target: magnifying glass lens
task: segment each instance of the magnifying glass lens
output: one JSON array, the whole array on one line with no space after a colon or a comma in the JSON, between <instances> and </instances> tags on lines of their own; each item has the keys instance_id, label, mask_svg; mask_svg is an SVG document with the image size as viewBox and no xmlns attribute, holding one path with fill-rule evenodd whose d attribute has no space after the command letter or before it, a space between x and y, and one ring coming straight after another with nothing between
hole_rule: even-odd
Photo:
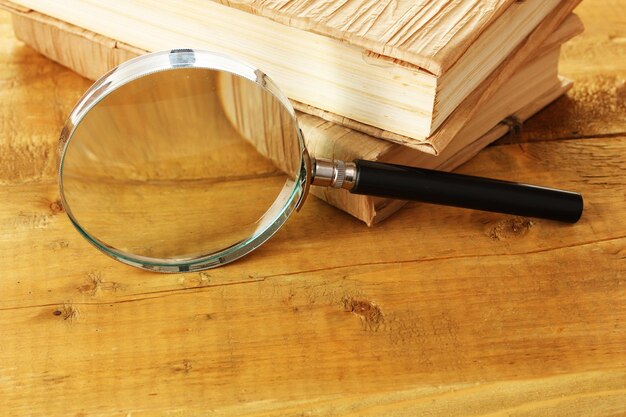
<instances>
[{"instance_id":1,"label":"magnifying glass lens","mask_svg":"<svg viewBox=\"0 0 626 417\"><path fill-rule=\"evenodd\" d=\"M83 116L72 132L63 157L61 169L62 192L68 213L79 230L91 241L111 255L128 263L138 263L148 267L173 265L176 272L202 258L202 267L226 261L250 251L273 233L302 192L300 181L303 148L294 115L280 100L257 82L228 72L195 67L191 68L173 68L147 74L128 82L105 95Z\"/></svg>"}]
</instances>

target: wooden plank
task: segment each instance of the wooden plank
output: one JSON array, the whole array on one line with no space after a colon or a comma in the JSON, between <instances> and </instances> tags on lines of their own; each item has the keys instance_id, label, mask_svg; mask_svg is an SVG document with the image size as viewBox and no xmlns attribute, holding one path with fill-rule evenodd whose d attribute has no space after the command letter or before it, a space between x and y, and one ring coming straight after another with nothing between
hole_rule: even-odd
<instances>
[{"instance_id":1,"label":"wooden plank","mask_svg":"<svg viewBox=\"0 0 626 417\"><path fill-rule=\"evenodd\" d=\"M587 199L585 217L577 226L441 208L434 216L424 207L411 205L383 226L368 230L343 215L314 200L262 249L244 260L218 270L176 276L148 274L125 267L96 252L75 231L55 203L58 193L54 179L3 187L1 251L5 259L0 312L1 343L2 379L8 387L0 397L15 414L131 414L198 413L211 409L220 414L279 415L299 412L349 414L356 409L371 414L413 413L426 407L435 415L461 415L474 408L476 416L519 409L536 412L556 408L563 416L574 409L618 414L624 410L626 293L624 289L626 212L623 177L614 175L626 168L626 138L495 147L481 154L464 172L508 176L515 165L516 180L533 180L578 189Z\"/></svg>"},{"instance_id":2,"label":"wooden plank","mask_svg":"<svg viewBox=\"0 0 626 417\"><path fill-rule=\"evenodd\" d=\"M160 275L132 269L97 253L73 228L59 204L55 167L57 134L69 109L90 83L11 38L8 15L0 13L0 126L0 260L0 399L4 415L89 416L321 415L364 416L624 415L626 411L626 203L626 136L491 147L463 167L461 172L577 189L585 195L585 212L579 224L566 226L546 221L410 204L382 226L369 228L314 198L269 242L252 255L226 267L201 273Z\"/></svg>"}]
</instances>

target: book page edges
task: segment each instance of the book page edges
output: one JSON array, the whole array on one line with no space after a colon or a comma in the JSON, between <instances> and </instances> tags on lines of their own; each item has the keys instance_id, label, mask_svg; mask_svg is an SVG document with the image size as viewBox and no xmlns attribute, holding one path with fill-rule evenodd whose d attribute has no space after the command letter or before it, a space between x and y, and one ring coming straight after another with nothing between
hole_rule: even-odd
<instances>
[{"instance_id":1,"label":"book page edges","mask_svg":"<svg viewBox=\"0 0 626 417\"><path fill-rule=\"evenodd\" d=\"M478 102L482 102L488 99L507 78L493 76L489 78L459 106L435 133L429 137L424 137L418 140L400 135L329 112L301 103L292 101L295 108L300 111L314 115L328 121L339 124L377 138L403 145L429 154L438 155L467 122L473 113L466 108L476 108ZM573 13L569 13L557 30L553 32L528 55L526 59L541 55L555 46L565 42L583 31L584 27L579 17ZM500 66L496 71L511 73L522 63L512 57ZM494 88L493 83L497 83Z\"/></svg>"}]
</instances>

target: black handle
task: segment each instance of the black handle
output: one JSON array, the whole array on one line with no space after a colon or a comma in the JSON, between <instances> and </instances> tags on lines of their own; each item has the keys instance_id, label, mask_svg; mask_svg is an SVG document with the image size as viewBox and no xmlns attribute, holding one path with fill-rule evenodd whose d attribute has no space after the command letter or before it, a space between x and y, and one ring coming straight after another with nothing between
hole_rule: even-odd
<instances>
[{"instance_id":1,"label":"black handle","mask_svg":"<svg viewBox=\"0 0 626 417\"><path fill-rule=\"evenodd\" d=\"M581 195L577 193L537 186L444 172L361 160L355 160L357 171L352 193L419 201L429 203L534 217L574 223L580 218L583 208L583 200Z\"/></svg>"}]
</instances>

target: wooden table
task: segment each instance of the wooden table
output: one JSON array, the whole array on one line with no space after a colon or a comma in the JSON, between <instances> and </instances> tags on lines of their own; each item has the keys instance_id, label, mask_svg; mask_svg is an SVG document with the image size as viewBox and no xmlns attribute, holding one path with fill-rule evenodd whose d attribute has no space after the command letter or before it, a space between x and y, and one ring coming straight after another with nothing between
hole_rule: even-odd
<instances>
[{"instance_id":1,"label":"wooden table","mask_svg":"<svg viewBox=\"0 0 626 417\"><path fill-rule=\"evenodd\" d=\"M205 416L209 415L300 416L427 416L626 415L626 15L623 1L585 1L578 10L589 30L564 48L561 72L575 80L574 90L527 123L521 136L502 140L465 165L460 172L550 185L580 191L585 197L585 215L576 226L412 203L383 224L372 229L313 198L269 243L248 257L218 270L177 275L159 275L129 268L100 254L76 233L60 205L55 173L57 136L66 116L89 82L41 56L13 38L8 13L0 14L0 405L2 416Z\"/></svg>"}]
</instances>

